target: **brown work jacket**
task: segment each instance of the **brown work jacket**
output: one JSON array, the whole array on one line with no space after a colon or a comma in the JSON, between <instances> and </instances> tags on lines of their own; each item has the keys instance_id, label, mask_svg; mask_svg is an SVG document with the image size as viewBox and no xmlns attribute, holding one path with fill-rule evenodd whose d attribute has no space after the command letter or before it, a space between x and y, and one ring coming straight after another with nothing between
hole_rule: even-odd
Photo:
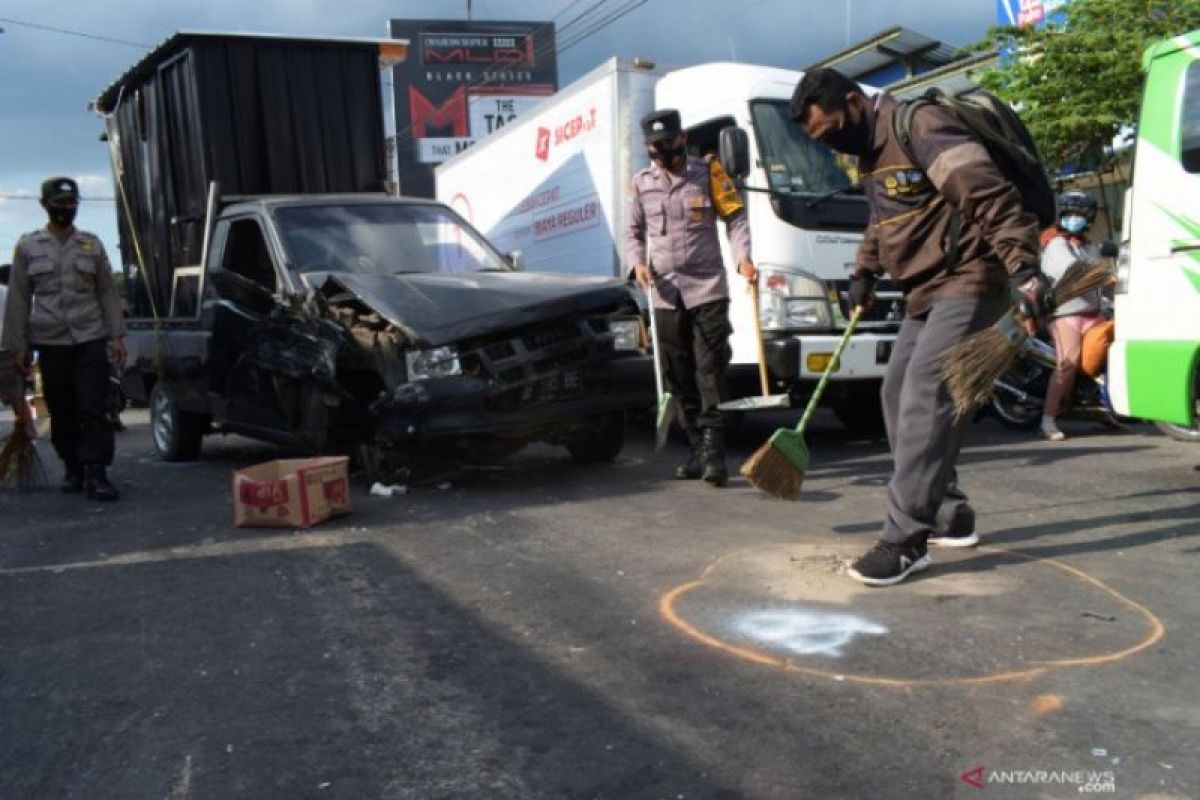
<instances>
[{"instance_id":1,"label":"brown work jacket","mask_svg":"<svg viewBox=\"0 0 1200 800\"><path fill-rule=\"evenodd\" d=\"M1035 216L1024 209L1019 192L1002 174L976 136L950 110L930 104L920 107L912 117L911 144L916 163L908 157L894 134L893 117L898 102L883 94L876 103L873 152L860 160L859 167L870 211L870 221L857 255L857 267L878 274L886 271L902 288L907 298L907 312L911 317L925 314L937 299L956 297L999 297L1007 292L1007 276L1021 265L1039 263L1038 224ZM951 258L957 237L957 263Z\"/></svg>"}]
</instances>

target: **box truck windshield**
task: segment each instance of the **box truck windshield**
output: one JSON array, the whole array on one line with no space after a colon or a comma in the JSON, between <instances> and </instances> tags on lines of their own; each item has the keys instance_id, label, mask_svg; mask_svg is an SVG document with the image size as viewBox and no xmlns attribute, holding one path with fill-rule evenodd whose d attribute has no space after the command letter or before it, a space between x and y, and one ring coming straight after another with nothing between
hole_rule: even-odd
<instances>
[{"instance_id":1,"label":"box truck windshield","mask_svg":"<svg viewBox=\"0 0 1200 800\"><path fill-rule=\"evenodd\" d=\"M837 155L827 147L813 140L790 117L788 103L783 101L756 101L751 104L751 112L769 185L773 191L792 194L823 196L833 193L862 194L862 189L858 185L853 159Z\"/></svg>"},{"instance_id":2,"label":"box truck windshield","mask_svg":"<svg viewBox=\"0 0 1200 800\"><path fill-rule=\"evenodd\" d=\"M498 253L447 209L432 205L387 203L373 204L352 203L344 205L317 205L280 208L275 214L278 228L291 261L299 272L349 272L374 275L388 275L406 273L464 273L486 271L509 271L510 267Z\"/></svg>"}]
</instances>

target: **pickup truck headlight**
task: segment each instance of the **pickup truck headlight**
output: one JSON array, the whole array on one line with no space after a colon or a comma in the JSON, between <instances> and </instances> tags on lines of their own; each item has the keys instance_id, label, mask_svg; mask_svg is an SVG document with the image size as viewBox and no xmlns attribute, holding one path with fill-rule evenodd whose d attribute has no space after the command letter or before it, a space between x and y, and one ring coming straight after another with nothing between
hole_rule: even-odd
<instances>
[{"instance_id":1,"label":"pickup truck headlight","mask_svg":"<svg viewBox=\"0 0 1200 800\"><path fill-rule=\"evenodd\" d=\"M629 319L617 319L609 321L609 330L613 337L614 351L636 351L641 348L642 338L640 321L634 317Z\"/></svg>"},{"instance_id":2,"label":"pickup truck headlight","mask_svg":"<svg viewBox=\"0 0 1200 800\"><path fill-rule=\"evenodd\" d=\"M461 363L456 348L449 346L423 350L410 350L405 352L405 363L407 376L409 381L423 380L461 375L462 371Z\"/></svg>"},{"instance_id":3,"label":"pickup truck headlight","mask_svg":"<svg viewBox=\"0 0 1200 800\"><path fill-rule=\"evenodd\" d=\"M760 319L763 330L816 329L827 329L832 327L832 317L824 283L812 274L762 267L760 271L762 291L760 297Z\"/></svg>"}]
</instances>

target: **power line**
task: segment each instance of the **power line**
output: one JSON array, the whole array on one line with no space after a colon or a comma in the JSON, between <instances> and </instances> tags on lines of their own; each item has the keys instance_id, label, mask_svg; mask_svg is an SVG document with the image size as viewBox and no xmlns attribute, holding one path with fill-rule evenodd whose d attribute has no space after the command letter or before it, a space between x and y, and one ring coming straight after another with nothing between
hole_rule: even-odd
<instances>
[{"instance_id":1,"label":"power line","mask_svg":"<svg viewBox=\"0 0 1200 800\"><path fill-rule=\"evenodd\" d=\"M28 200L39 201L43 198L37 195L14 193L4 193L0 192L0 200ZM79 198L83 201L106 201L111 202L115 201L116 197L101 197L87 196Z\"/></svg>"},{"instance_id":2,"label":"power line","mask_svg":"<svg viewBox=\"0 0 1200 800\"><path fill-rule=\"evenodd\" d=\"M551 22L555 22L560 17L581 1L582 0L570 0L551 18Z\"/></svg>"},{"instance_id":3,"label":"power line","mask_svg":"<svg viewBox=\"0 0 1200 800\"><path fill-rule=\"evenodd\" d=\"M152 49L152 45L109 37L80 31L59 28L21 20L0 17L0 22L39 30L84 38L111 43L125 45L147 50Z\"/></svg>"},{"instance_id":4,"label":"power line","mask_svg":"<svg viewBox=\"0 0 1200 800\"><path fill-rule=\"evenodd\" d=\"M593 26L569 41L558 46L558 52L561 53L580 43L611 24L617 21L648 2L648 0L631 0L626 5L619 8L608 16L597 22Z\"/></svg>"}]
</instances>

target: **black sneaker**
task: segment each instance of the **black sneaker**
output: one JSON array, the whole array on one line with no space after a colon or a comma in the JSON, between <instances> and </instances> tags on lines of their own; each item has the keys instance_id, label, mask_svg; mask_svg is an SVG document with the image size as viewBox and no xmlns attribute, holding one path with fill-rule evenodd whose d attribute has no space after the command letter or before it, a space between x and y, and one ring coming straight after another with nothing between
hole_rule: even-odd
<instances>
[{"instance_id":1,"label":"black sneaker","mask_svg":"<svg viewBox=\"0 0 1200 800\"><path fill-rule=\"evenodd\" d=\"M973 547L981 541L976 533L976 516L974 511L966 502L956 502L949 506L944 505L939 511L936 522L936 530L927 540L927 544L945 547ZM955 488L956 494L962 494Z\"/></svg>"},{"instance_id":2,"label":"black sneaker","mask_svg":"<svg viewBox=\"0 0 1200 800\"><path fill-rule=\"evenodd\" d=\"M902 581L911 573L925 570L932 562L924 544L903 545L887 541L880 540L848 569L848 574L853 578L865 584L875 586L886 586L896 584Z\"/></svg>"},{"instance_id":3,"label":"black sneaker","mask_svg":"<svg viewBox=\"0 0 1200 800\"><path fill-rule=\"evenodd\" d=\"M928 544L937 546L948 547L971 547L977 545L980 540L976 532L970 532L956 533L952 532L938 533L929 537Z\"/></svg>"}]
</instances>

